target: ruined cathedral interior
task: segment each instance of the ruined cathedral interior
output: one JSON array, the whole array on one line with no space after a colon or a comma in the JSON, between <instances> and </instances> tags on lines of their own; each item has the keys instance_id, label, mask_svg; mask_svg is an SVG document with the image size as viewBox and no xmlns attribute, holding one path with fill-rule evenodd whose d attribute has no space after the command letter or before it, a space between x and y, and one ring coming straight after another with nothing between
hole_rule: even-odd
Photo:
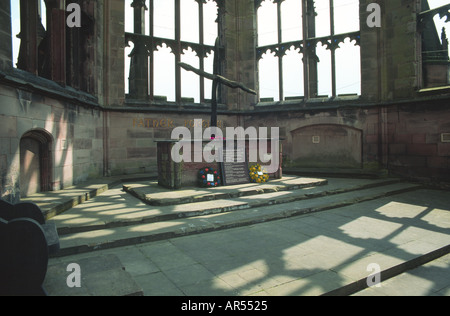
<instances>
[{"instance_id":1,"label":"ruined cathedral interior","mask_svg":"<svg viewBox=\"0 0 450 316\"><path fill-rule=\"evenodd\" d=\"M394 177L446 190L450 182L450 4L444 0L106 0L0 0L0 191L0 199L15 204L42 193L57 192L100 179L127 177L158 177L158 141L169 140L175 127L185 127L193 131L199 119L203 128L211 127L211 104L217 101L217 127L278 127L282 150L282 173L317 177L331 175L349 177ZM212 99L213 81L182 68L180 63L186 63L205 73L214 73L242 84L257 94L221 85Z\"/></svg>"}]
</instances>

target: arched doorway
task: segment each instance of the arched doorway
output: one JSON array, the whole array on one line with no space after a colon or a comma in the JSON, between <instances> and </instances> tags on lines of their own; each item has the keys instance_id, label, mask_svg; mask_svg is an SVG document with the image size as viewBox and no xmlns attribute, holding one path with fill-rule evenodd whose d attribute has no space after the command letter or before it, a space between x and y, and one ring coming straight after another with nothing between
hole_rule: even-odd
<instances>
[{"instance_id":1,"label":"arched doorway","mask_svg":"<svg viewBox=\"0 0 450 316\"><path fill-rule=\"evenodd\" d=\"M38 192L51 191L51 180L52 174L51 169L52 161L51 157L52 139L50 135L44 131L34 130L24 134L20 142L20 186L21 196L24 197L31 195Z\"/></svg>"}]
</instances>

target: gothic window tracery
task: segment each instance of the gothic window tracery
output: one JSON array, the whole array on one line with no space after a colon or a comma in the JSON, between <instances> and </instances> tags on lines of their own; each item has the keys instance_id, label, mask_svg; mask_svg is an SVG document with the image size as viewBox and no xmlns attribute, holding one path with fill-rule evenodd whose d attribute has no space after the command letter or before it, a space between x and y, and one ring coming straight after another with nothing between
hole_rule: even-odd
<instances>
[{"instance_id":1,"label":"gothic window tracery","mask_svg":"<svg viewBox=\"0 0 450 316\"><path fill-rule=\"evenodd\" d=\"M78 0L65 1L59 0L13 0L11 4L11 19L13 43L13 66L17 68L41 77L52 80L63 86L67 86L94 94L96 89L91 69L94 64L92 39L94 31L94 25L93 12L88 12L84 9L90 8L88 1ZM81 5L81 19L82 27L76 28L71 28L66 25L66 4L75 3Z\"/></svg>"},{"instance_id":2,"label":"gothic window tracery","mask_svg":"<svg viewBox=\"0 0 450 316\"><path fill-rule=\"evenodd\" d=\"M214 43L219 34L220 17L224 6L224 0L126 0L125 4L126 16L126 56L130 57L125 72L127 85L126 89L129 99L154 102L191 103L206 103L210 97L210 83L181 69L178 62L186 62L202 70L208 71L212 64L213 57ZM195 83L190 85L189 89L185 88L188 82ZM134 22L134 27L130 25L130 21Z\"/></svg>"},{"instance_id":3,"label":"gothic window tracery","mask_svg":"<svg viewBox=\"0 0 450 316\"><path fill-rule=\"evenodd\" d=\"M258 16L258 35L257 60L259 65L260 101L283 101L291 99L305 99L353 94L361 94L360 56L359 45L360 41L359 22L359 0L336 1L332 0L315 1L311 0L255 0L255 6ZM290 54L295 51L301 58L301 63ZM269 74L268 68L274 70Z\"/></svg>"},{"instance_id":4,"label":"gothic window tracery","mask_svg":"<svg viewBox=\"0 0 450 316\"><path fill-rule=\"evenodd\" d=\"M449 52L450 20L450 4L446 4L447 0L422 0L421 7L421 11L418 15L418 28L421 38L421 49L422 79L421 88L435 88L450 85L450 61Z\"/></svg>"}]
</instances>

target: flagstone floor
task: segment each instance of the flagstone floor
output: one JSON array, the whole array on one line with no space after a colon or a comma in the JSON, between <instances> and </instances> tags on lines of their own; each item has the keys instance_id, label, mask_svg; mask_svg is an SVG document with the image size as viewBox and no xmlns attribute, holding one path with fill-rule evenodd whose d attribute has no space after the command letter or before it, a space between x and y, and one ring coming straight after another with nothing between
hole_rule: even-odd
<instances>
[{"instance_id":1,"label":"flagstone floor","mask_svg":"<svg viewBox=\"0 0 450 316\"><path fill-rule=\"evenodd\" d=\"M264 211L286 212L293 207L308 207L314 203L326 203L322 210L290 217L258 222L205 233L199 231L194 234L150 242L135 242L123 247L116 245L110 249L99 247L87 252L50 259L50 265L72 262L89 262L89 258L114 254L119 258L125 270L147 296L185 295L254 296L264 295L279 296L338 294L351 294L355 288L360 295L450 295L450 269L447 256L441 257L450 251L450 194L446 191L428 189L405 183L382 183L378 180L328 179L328 185L306 189L311 194L312 200L294 200L290 203L251 207L226 214L212 214L201 216L195 221L218 221L221 216L249 215ZM121 216L119 215L158 209L128 194L120 186L111 189L83 204L76 206L68 212L54 218L61 223L74 219L90 221L90 214ZM369 277L368 267L374 263L382 270L382 288L371 288L361 292L358 286ZM378 183L382 187L326 196L326 192L364 184L369 185ZM142 230L144 226L131 225L124 228L123 233L130 233ZM60 292L49 287L49 295L71 295L71 289ZM401 274L397 278L387 279L394 270ZM101 233L114 235L114 229L104 229ZM52 285L52 275L48 275L46 282ZM190 227L188 217L183 224ZM377 195L365 198L368 193ZM88 238L82 234L78 238ZM78 214L87 214L78 218ZM412 286L418 290L411 291Z\"/></svg>"}]
</instances>

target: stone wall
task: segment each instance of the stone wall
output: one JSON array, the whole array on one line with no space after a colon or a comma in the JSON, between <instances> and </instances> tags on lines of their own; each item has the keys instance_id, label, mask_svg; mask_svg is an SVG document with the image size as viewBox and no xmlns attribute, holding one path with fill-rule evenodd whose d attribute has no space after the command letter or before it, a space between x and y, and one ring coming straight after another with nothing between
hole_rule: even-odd
<instances>
[{"instance_id":1,"label":"stone wall","mask_svg":"<svg viewBox=\"0 0 450 316\"><path fill-rule=\"evenodd\" d=\"M378 135L379 131L378 124L379 113L377 107L356 107L345 106L318 110L311 109L295 110L281 110L274 112L267 110L265 114L258 111L251 115L245 117L246 126L255 126L280 127L280 136L283 140L284 166L305 168L309 167L318 168L380 168L379 161Z\"/></svg>"},{"instance_id":2,"label":"stone wall","mask_svg":"<svg viewBox=\"0 0 450 316\"><path fill-rule=\"evenodd\" d=\"M31 92L17 88L0 85L0 102L2 110L0 114L0 168L1 198L17 203L19 197L26 195L21 193L20 177L30 166L22 165L20 155L20 143L24 136L32 134L36 137L42 136L42 141L48 141L50 154L49 171L50 179L49 190L58 190L84 181L90 178L103 176L103 113L98 109L85 107L75 102L69 102L45 96L37 92Z\"/></svg>"},{"instance_id":3,"label":"stone wall","mask_svg":"<svg viewBox=\"0 0 450 316\"><path fill-rule=\"evenodd\" d=\"M389 168L392 172L406 177L430 180L435 182L450 180L450 143L446 143L442 141L442 133L450 133L450 114L448 108L448 101L429 101L411 105L401 105L390 107L387 113L388 117L388 130Z\"/></svg>"},{"instance_id":4,"label":"stone wall","mask_svg":"<svg viewBox=\"0 0 450 316\"><path fill-rule=\"evenodd\" d=\"M177 127L187 127L191 132L192 137L194 137L194 130L209 127L210 122L210 118L207 114L197 113L159 113L151 111L139 110L138 109L125 111L112 110L105 113L107 118L108 130L107 158L108 160L108 174L112 175L149 173L156 176L157 172L157 158L156 151L157 147L156 140L164 140L171 139L172 130ZM237 116L223 116L219 115L218 120L219 127L236 126L237 120ZM202 121L201 126L196 126L194 121L198 119Z\"/></svg>"}]
</instances>

